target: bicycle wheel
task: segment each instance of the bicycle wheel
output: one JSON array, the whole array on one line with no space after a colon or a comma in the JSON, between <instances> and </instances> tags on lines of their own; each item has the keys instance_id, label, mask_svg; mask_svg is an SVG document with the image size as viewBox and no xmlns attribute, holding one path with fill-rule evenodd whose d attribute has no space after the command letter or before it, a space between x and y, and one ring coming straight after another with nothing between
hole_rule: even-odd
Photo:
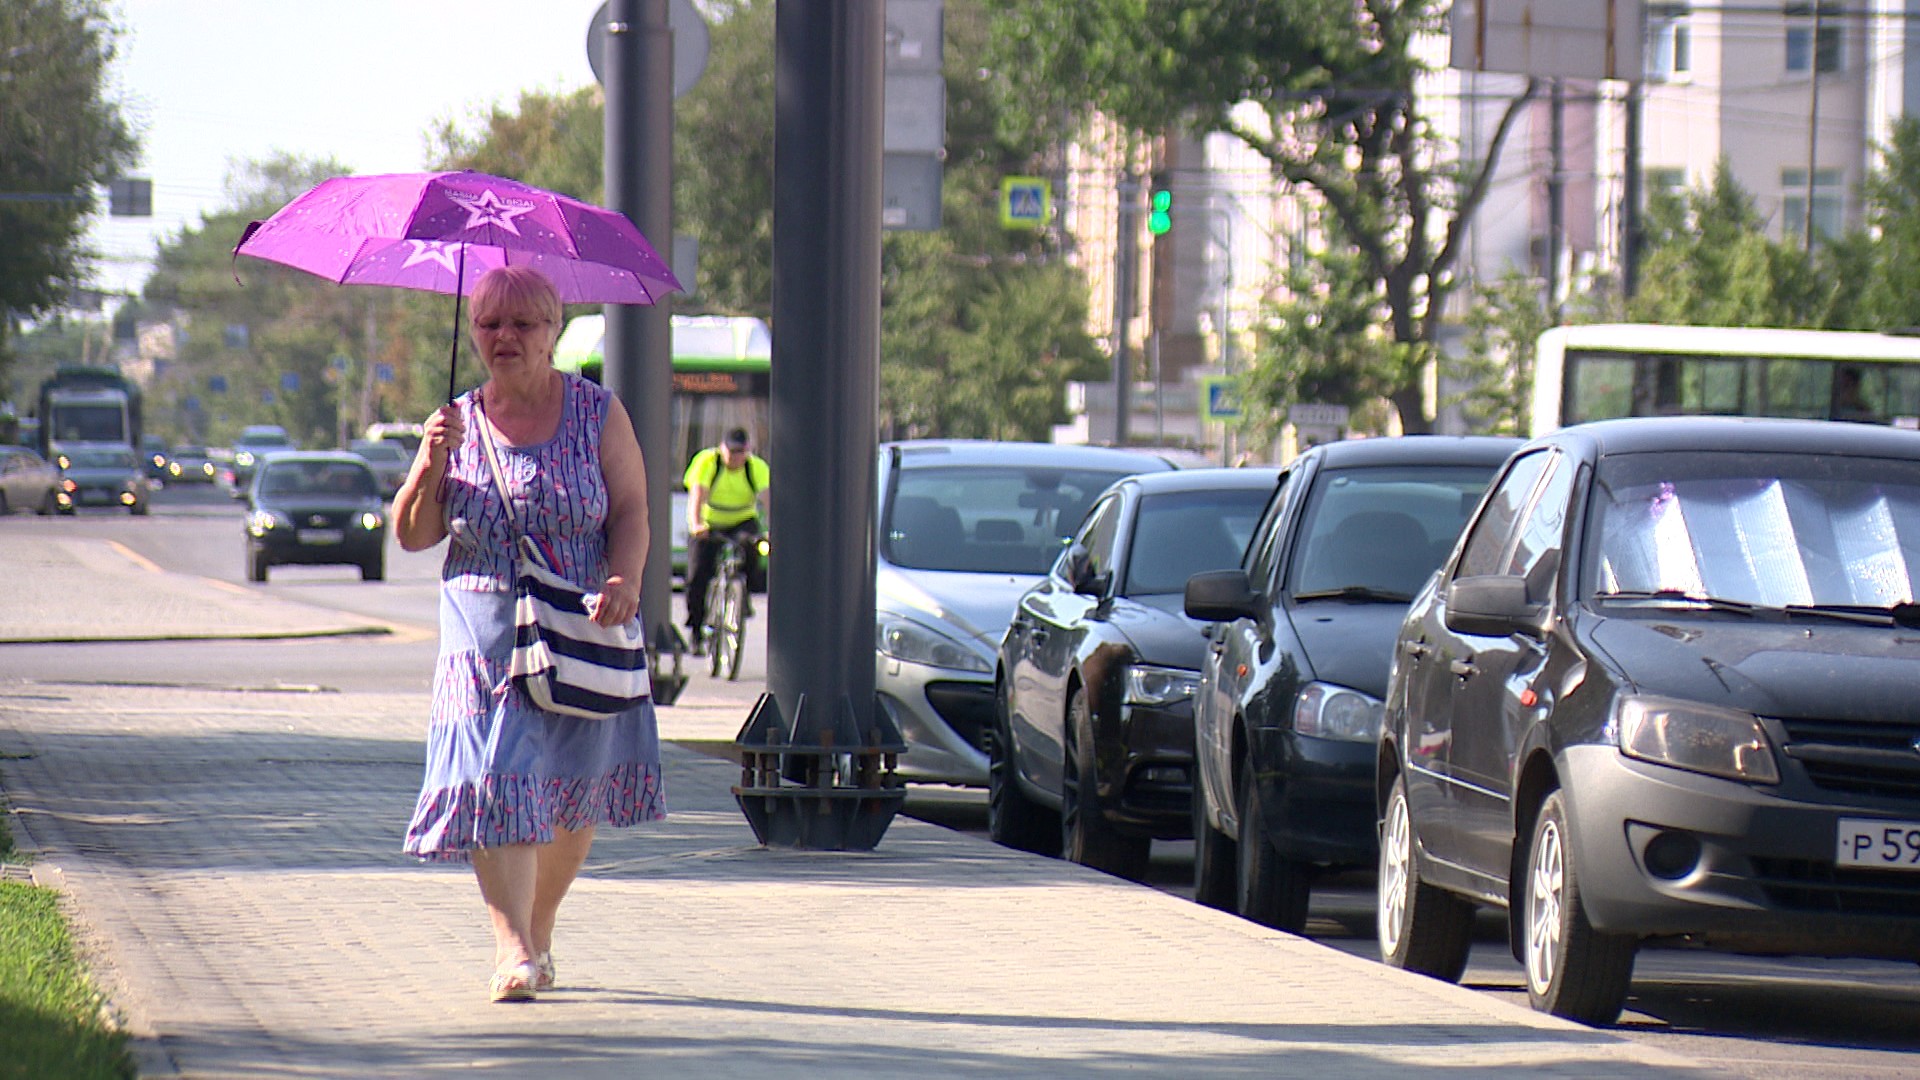
<instances>
[{"instance_id":1,"label":"bicycle wheel","mask_svg":"<svg viewBox=\"0 0 1920 1080\"><path fill-rule=\"evenodd\" d=\"M728 680L737 680L744 648L745 605L747 594L747 585L743 574L730 574L726 582L722 609L723 615L715 649L715 661L717 668L723 669Z\"/></svg>"},{"instance_id":2,"label":"bicycle wheel","mask_svg":"<svg viewBox=\"0 0 1920 1080\"><path fill-rule=\"evenodd\" d=\"M731 575L724 565L716 569L714 578L709 582L703 632L710 665L710 675L717 678L723 674L722 642L726 635L724 629L725 583Z\"/></svg>"}]
</instances>

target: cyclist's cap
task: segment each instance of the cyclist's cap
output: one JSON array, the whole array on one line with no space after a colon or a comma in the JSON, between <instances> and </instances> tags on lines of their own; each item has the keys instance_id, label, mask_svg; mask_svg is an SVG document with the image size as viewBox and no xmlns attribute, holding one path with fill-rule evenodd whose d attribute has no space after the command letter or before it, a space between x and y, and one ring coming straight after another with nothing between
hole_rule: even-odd
<instances>
[{"instance_id":1,"label":"cyclist's cap","mask_svg":"<svg viewBox=\"0 0 1920 1080\"><path fill-rule=\"evenodd\" d=\"M729 431L724 438L724 443L728 448L738 450L745 449L749 443L749 437L747 431L742 428L736 428Z\"/></svg>"}]
</instances>

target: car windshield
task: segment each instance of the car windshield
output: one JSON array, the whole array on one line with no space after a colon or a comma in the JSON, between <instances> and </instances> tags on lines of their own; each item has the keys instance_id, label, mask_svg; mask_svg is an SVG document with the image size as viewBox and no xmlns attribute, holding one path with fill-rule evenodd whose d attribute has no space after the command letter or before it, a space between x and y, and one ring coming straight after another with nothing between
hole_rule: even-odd
<instances>
[{"instance_id":1,"label":"car windshield","mask_svg":"<svg viewBox=\"0 0 1920 1080\"><path fill-rule=\"evenodd\" d=\"M895 565L915 569L1044 575L1100 491L1130 472L1034 465L981 465L901 469L896 475L896 490L881 524L882 554Z\"/></svg>"},{"instance_id":2,"label":"car windshield","mask_svg":"<svg viewBox=\"0 0 1920 1080\"><path fill-rule=\"evenodd\" d=\"M1685 453L1615 455L1602 459L1597 470L1586 527L1588 564L1582 576L1582 596L1663 594L1669 598L1731 601L1762 606L1826 605L1887 607L1913 601L1916 572L1920 572L1920 462L1834 455L1689 451Z\"/></svg>"},{"instance_id":3,"label":"car windshield","mask_svg":"<svg viewBox=\"0 0 1920 1080\"><path fill-rule=\"evenodd\" d=\"M344 462L301 462L273 462L262 476L260 482L262 493L270 495L328 495L372 498L376 493L373 475L364 465Z\"/></svg>"},{"instance_id":4,"label":"car windshield","mask_svg":"<svg viewBox=\"0 0 1920 1080\"><path fill-rule=\"evenodd\" d=\"M369 442L353 446L353 452L371 461L383 461L396 462L409 461L411 456L400 444L392 442Z\"/></svg>"},{"instance_id":5,"label":"car windshield","mask_svg":"<svg viewBox=\"0 0 1920 1080\"><path fill-rule=\"evenodd\" d=\"M1238 567L1272 489L1268 488L1161 493L1143 498L1135 522L1122 596L1182 593L1188 578L1199 572Z\"/></svg>"},{"instance_id":6,"label":"car windshield","mask_svg":"<svg viewBox=\"0 0 1920 1080\"><path fill-rule=\"evenodd\" d=\"M1383 599L1410 600L1445 559L1492 476L1493 465L1395 465L1323 470L1315 479L1292 560L1288 591L1297 599L1328 595L1374 596Z\"/></svg>"},{"instance_id":7,"label":"car windshield","mask_svg":"<svg viewBox=\"0 0 1920 1080\"><path fill-rule=\"evenodd\" d=\"M69 463L68 467L95 468L115 468L119 467L132 468L134 464L134 457L131 451L106 449L70 449L63 452Z\"/></svg>"}]
</instances>

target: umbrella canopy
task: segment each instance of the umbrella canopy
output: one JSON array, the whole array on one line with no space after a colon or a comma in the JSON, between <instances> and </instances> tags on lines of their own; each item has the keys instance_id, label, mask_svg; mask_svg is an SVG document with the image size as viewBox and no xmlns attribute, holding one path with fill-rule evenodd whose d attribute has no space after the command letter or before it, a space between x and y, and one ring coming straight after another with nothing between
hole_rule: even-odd
<instances>
[{"instance_id":1,"label":"umbrella canopy","mask_svg":"<svg viewBox=\"0 0 1920 1080\"><path fill-rule=\"evenodd\" d=\"M539 270L554 283L564 302L650 304L681 286L669 268L626 215L513 180L471 171L338 177L325 181L293 200L265 221L249 224L234 252L291 266L341 284L382 285L460 295L471 292L474 282L488 270L501 265L525 265Z\"/></svg>"}]
</instances>

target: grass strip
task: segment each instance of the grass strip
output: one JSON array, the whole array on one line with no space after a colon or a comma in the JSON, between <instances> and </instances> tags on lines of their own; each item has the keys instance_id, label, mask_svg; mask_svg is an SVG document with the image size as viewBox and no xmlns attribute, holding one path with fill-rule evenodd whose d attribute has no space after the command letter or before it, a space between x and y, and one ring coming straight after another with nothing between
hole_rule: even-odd
<instances>
[{"instance_id":1,"label":"grass strip","mask_svg":"<svg viewBox=\"0 0 1920 1080\"><path fill-rule=\"evenodd\" d=\"M126 1038L104 1014L102 998L86 979L54 891L28 884L0 880L0 1078L79 1080L134 1078L136 1071L126 1046ZM0 829L0 845L4 845L4 829Z\"/></svg>"}]
</instances>

